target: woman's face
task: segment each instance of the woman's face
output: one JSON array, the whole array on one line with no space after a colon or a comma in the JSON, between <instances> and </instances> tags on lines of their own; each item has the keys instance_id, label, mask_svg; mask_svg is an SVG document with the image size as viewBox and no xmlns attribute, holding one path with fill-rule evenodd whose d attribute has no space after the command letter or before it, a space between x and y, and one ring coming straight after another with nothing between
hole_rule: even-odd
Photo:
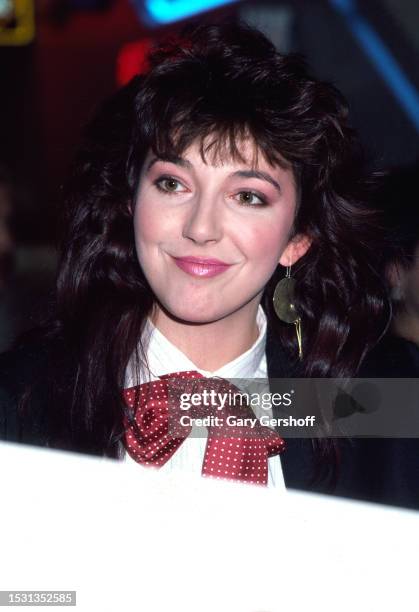
<instances>
[{"instance_id":1,"label":"woman's face","mask_svg":"<svg viewBox=\"0 0 419 612\"><path fill-rule=\"evenodd\" d=\"M158 301L169 313L183 321L207 323L221 319L241 309L256 311L264 289L279 263L290 266L307 251L310 242L303 236L298 236L290 243L289 238L296 210L297 195L292 171L278 166L271 166L260 154L257 168L251 166L253 151L252 143L245 141L239 149L247 162L242 163L231 160L223 162L203 161L196 142L179 159L170 161L156 158L152 153L148 154L141 173L136 200L134 219L136 249L140 265ZM187 257L216 259L229 265L216 275L206 274L216 268L187 264L179 267L175 259Z\"/></svg>"}]
</instances>

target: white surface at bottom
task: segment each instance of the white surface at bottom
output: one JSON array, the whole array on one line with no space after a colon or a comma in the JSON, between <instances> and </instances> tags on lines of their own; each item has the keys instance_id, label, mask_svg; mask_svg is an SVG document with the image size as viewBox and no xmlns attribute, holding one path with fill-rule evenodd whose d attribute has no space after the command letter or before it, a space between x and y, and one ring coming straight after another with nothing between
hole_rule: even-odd
<instances>
[{"instance_id":1,"label":"white surface at bottom","mask_svg":"<svg viewBox=\"0 0 419 612\"><path fill-rule=\"evenodd\" d=\"M131 463L119 462L48 450L2 443L0 447L0 468L2 473L0 590L77 590L77 610L87 611L206 612L299 612L307 607L312 611L357 611L418 610L417 582L417 552L419 544L419 513L387 507L298 492L284 492L225 481L169 475Z\"/></svg>"}]
</instances>

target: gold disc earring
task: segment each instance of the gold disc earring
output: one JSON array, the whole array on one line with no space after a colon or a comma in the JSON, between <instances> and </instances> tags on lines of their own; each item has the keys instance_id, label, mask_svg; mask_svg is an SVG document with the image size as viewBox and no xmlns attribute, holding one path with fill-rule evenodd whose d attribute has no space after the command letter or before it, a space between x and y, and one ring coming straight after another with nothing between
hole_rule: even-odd
<instances>
[{"instance_id":1,"label":"gold disc earring","mask_svg":"<svg viewBox=\"0 0 419 612\"><path fill-rule=\"evenodd\" d=\"M295 307L294 302L295 279L291 277L291 266L287 266L286 272L286 276L279 281L276 286L273 297L273 303L275 312L280 320L287 323L295 325L299 352L299 359L301 360L303 356L302 349L302 336L301 319Z\"/></svg>"}]
</instances>

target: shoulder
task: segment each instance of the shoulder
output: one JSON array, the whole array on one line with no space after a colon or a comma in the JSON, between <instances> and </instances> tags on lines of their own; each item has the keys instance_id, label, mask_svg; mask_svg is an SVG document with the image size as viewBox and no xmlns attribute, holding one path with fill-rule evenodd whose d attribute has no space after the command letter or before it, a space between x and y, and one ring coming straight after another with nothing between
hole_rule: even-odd
<instances>
[{"instance_id":1,"label":"shoulder","mask_svg":"<svg viewBox=\"0 0 419 612\"><path fill-rule=\"evenodd\" d=\"M30 408L30 419L26 419L25 424L39 420L46 403L49 370L58 353L63 349L61 340L38 339L16 347L0 355L0 438L9 441L24 441L22 416L20 412L20 405L22 400L29 392L34 393Z\"/></svg>"},{"instance_id":2,"label":"shoulder","mask_svg":"<svg viewBox=\"0 0 419 612\"><path fill-rule=\"evenodd\" d=\"M0 384L2 388L6 389L12 393L18 392L20 388L33 378L40 369L47 358L48 352L48 347L45 343L37 342L15 348L4 353L0 354Z\"/></svg>"},{"instance_id":3,"label":"shoulder","mask_svg":"<svg viewBox=\"0 0 419 612\"><path fill-rule=\"evenodd\" d=\"M395 505L410 508L419 509L419 485L418 481L419 465L419 440L415 438L357 438L351 440L351 444L347 444L342 455L340 476L336 492L339 495L380 503Z\"/></svg>"}]
</instances>

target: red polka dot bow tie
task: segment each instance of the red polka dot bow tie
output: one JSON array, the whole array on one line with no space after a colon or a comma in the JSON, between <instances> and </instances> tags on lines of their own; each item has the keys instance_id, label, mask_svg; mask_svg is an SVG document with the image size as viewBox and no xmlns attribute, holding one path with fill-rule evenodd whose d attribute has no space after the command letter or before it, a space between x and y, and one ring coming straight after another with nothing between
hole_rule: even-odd
<instances>
[{"instance_id":1,"label":"red polka dot bow tie","mask_svg":"<svg viewBox=\"0 0 419 612\"><path fill-rule=\"evenodd\" d=\"M207 427L208 435L201 475L264 485L268 484L268 458L285 451L285 441L273 430L260 424L246 401L241 400L238 407L236 399L231 407L231 398L242 394L238 388L223 378L207 378L196 371L186 371L164 375L158 380L136 386L124 390L124 398L129 410L124 420L126 449L130 456L140 464L160 467L168 461L191 432L193 423L198 419ZM184 397L201 399L188 402L185 409ZM229 404L219 400L220 395L229 400Z\"/></svg>"}]
</instances>

